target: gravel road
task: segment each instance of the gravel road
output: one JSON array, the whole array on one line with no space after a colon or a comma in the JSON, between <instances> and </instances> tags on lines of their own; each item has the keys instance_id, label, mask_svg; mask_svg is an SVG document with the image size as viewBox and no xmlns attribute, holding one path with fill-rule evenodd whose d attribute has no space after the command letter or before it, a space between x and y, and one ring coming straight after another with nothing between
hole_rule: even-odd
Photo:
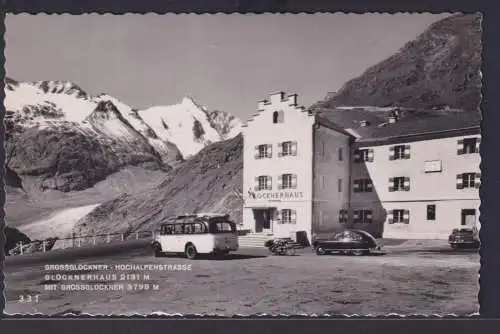
<instances>
[{"instance_id":1,"label":"gravel road","mask_svg":"<svg viewBox=\"0 0 500 334\"><path fill-rule=\"evenodd\" d=\"M394 247L386 255L356 257L339 255L317 256L309 249L302 250L292 257L271 256L265 249L243 249L223 260L205 259L191 261L178 257L154 258L143 248L120 254L112 254L102 257L59 262L65 264L102 264L108 266L108 270L97 270L45 271L46 263L6 268L6 313L35 313L52 314L64 312L80 312L96 314L118 314L147 313L158 311L169 313L198 314L246 315L259 313L274 314L385 314L389 313L410 314L457 314L462 315L477 312L479 255L472 251L453 251L445 246L419 250ZM62 284L84 284L105 283L124 288L120 291L61 291ZM166 264L175 265L166 270L156 268L146 271L138 269L120 270L119 265L131 265ZM73 275L78 274L100 274L109 276L87 277L88 281L61 281L57 274ZM45 290L45 284L56 284L59 290L53 291Z\"/></svg>"}]
</instances>

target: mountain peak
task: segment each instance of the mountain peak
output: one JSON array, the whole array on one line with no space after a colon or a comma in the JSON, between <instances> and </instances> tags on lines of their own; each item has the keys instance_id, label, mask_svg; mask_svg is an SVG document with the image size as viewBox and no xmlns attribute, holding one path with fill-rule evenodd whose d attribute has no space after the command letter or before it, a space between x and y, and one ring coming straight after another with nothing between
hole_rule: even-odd
<instances>
[{"instance_id":1,"label":"mountain peak","mask_svg":"<svg viewBox=\"0 0 500 334\"><path fill-rule=\"evenodd\" d=\"M76 84L70 81L52 80L46 80L40 81L33 82L30 84L40 89L45 93L60 94L74 95L79 98L88 97L88 94L81 88Z\"/></svg>"},{"instance_id":2,"label":"mountain peak","mask_svg":"<svg viewBox=\"0 0 500 334\"><path fill-rule=\"evenodd\" d=\"M481 80L480 76L481 56L481 14L458 14L446 18L434 23L414 40L407 42L397 53L367 69L362 75L347 82L337 93L330 96L313 106L330 108L341 106L371 106L384 107L397 105L410 108L437 108L445 106L467 110L477 110L481 99Z\"/></svg>"}]
</instances>

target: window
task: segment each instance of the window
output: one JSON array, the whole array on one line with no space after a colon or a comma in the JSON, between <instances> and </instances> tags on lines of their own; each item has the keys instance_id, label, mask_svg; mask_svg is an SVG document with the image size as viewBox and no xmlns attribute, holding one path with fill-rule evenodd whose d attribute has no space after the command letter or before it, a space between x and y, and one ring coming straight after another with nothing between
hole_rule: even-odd
<instances>
[{"instance_id":1,"label":"window","mask_svg":"<svg viewBox=\"0 0 500 334\"><path fill-rule=\"evenodd\" d=\"M282 210L281 211L281 222L284 223L295 223L296 221L296 211L294 210L288 209L284 209Z\"/></svg>"},{"instance_id":2,"label":"window","mask_svg":"<svg viewBox=\"0 0 500 334\"><path fill-rule=\"evenodd\" d=\"M283 111L274 111L273 114L273 123L275 124L279 123L283 123L284 119L284 116Z\"/></svg>"},{"instance_id":3,"label":"window","mask_svg":"<svg viewBox=\"0 0 500 334\"><path fill-rule=\"evenodd\" d=\"M338 179L338 192L341 193L342 191L342 179Z\"/></svg>"},{"instance_id":4,"label":"window","mask_svg":"<svg viewBox=\"0 0 500 334\"><path fill-rule=\"evenodd\" d=\"M174 225L174 227L173 234L183 234L184 232L184 225L182 224L178 224Z\"/></svg>"},{"instance_id":5,"label":"window","mask_svg":"<svg viewBox=\"0 0 500 334\"><path fill-rule=\"evenodd\" d=\"M262 144L255 147L255 148L257 152L255 157L256 159L271 158L272 156L272 145L268 144Z\"/></svg>"},{"instance_id":6,"label":"window","mask_svg":"<svg viewBox=\"0 0 500 334\"><path fill-rule=\"evenodd\" d=\"M343 150L342 148L338 148L338 159L339 161L343 161Z\"/></svg>"},{"instance_id":7,"label":"window","mask_svg":"<svg viewBox=\"0 0 500 334\"><path fill-rule=\"evenodd\" d=\"M219 220L212 220L210 221L209 222L209 229L210 233L214 234L223 233L233 233L236 231L236 227L234 223L227 220L223 221Z\"/></svg>"},{"instance_id":8,"label":"window","mask_svg":"<svg viewBox=\"0 0 500 334\"><path fill-rule=\"evenodd\" d=\"M354 157L354 162L358 163L361 162L373 162L374 158L374 156L373 149L357 149L359 150L355 150Z\"/></svg>"},{"instance_id":9,"label":"window","mask_svg":"<svg viewBox=\"0 0 500 334\"><path fill-rule=\"evenodd\" d=\"M409 191L410 189L410 178L408 177L394 177L389 179L390 186L389 187L389 192L400 191Z\"/></svg>"},{"instance_id":10,"label":"window","mask_svg":"<svg viewBox=\"0 0 500 334\"><path fill-rule=\"evenodd\" d=\"M295 141L287 141L279 144L280 148L281 146L281 150L278 154L279 157L288 156L296 156L297 154L297 142Z\"/></svg>"},{"instance_id":11,"label":"window","mask_svg":"<svg viewBox=\"0 0 500 334\"><path fill-rule=\"evenodd\" d=\"M321 177L321 189L326 189L326 177L327 176L323 175Z\"/></svg>"},{"instance_id":12,"label":"window","mask_svg":"<svg viewBox=\"0 0 500 334\"><path fill-rule=\"evenodd\" d=\"M427 220L436 220L436 205L427 205Z\"/></svg>"},{"instance_id":13,"label":"window","mask_svg":"<svg viewBox=\"0 0 500 334\"><path fill-rule=\"evenodd\" d=\"M395 145L397 146L392 146L388 149L390 150L389 160L394 160L409 159L410 157L410 145Z\"/></svg>"},{"instance_id":14,"label":"window","mask_svg":"<svg viewBox=\"0 0 500 334\"><path fill-rule=\"evenodd\" d=\"M409 210L396 209L389 212L389 224L399 223L408 224L409 224Z\"/></svg>"},{"instance_id":15,"label":"window","mask_svg":"<svg viewBox=\"0 0 500 334\"><path fill-rule=\"evenodd\" d=\"M353 213L353 222L356 223L371 223L372 221L372 211L370 210L355 210Z\"/></svg>"},{"instance_id":16,"label":"window","mask_svg":"<svg viewBox=\"0 0 500 334\"><path fill-rule=\"evenodd\" d=\"M373 188L373 184L371 179L356 179L358 180L354 180L353 184L354 188L354 192L372 192Z\"/></svg>"},{"instance_id":17,"label":"window","mask_svg":"<svg viewBox=\"0 0 500 334\"><path fill-rule=\"evenodd\" d=\"M348 219L348 211L344 209L341 209L339 212L339 223L347 223Z\"/></svg>"},{"instance_id":18,"label":"window","mask_svg":"<svg viewBox=\"0 0 500 334\"><path fill-rule=\"evenodd\" d=\"M457 150L457 154L459 155L477 153L479 152L480 140L480 138L475 137L477 138L467 138L458 140L457 144L458 144Z\"/></svg>"},{"instance_id":19,"label":"window","mask_svg":"<svg viewBox=\"0 0 500 334\"><path fill-rule=\"evenodd\" d=\"M269 176L262 175L255 178L256 183L255 190L271 190L272 188L272 178Z\"/></svg>"},{"instance_id":20,"label":"window","mask_svg":"<svg viewBox=\"0 0 500 334\"><path fill-rule=\"evenodd\" d=\"M472 188L478 188L480 187L480 183L481 173L463 173L457 175L457 189Z\"/></svg>"},{"instance_id":21,"label":"window","mask_svg":"<svg viewBox=\"0 0 500 334\"><path fill-rule=\"evenodd\" d=\"M297 176L293 174L282 174L278 179L278 189L287 189L296 188L297 186Z\"/></svg>"},{"instance_id":22,"label":"window","mask_svg":"<svg viewBox=\"0 0 500 334\"><path fill-rule=\"evenodd\" d=\"M321 155L324 157L326 153L326 145L323 141L321 144L322 144L321 147L322 147L322 151Z\"/></svg>"}]
</instances>

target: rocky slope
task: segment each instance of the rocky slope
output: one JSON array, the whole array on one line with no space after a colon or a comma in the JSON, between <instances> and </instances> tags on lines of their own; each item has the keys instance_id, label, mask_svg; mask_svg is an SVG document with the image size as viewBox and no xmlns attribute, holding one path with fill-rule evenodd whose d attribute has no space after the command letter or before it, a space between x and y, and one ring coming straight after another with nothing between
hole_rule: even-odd
<instances>
[{"instance_id":1,"label":"rocky slope","mask_svg":"<svg viewBox=\"0 0 500 334\"><path fill-rule=\"evenodd\" d=\"M397 54L367 70L362 76L347 83L341 91L316 104L311 108L334 114L342 126L349 127L361 120L371 120L376 123L386 121L388 110L385 106L402 104L414 108L430 108L440 109L443 105L460 110L475 112L480 100L479 78L480 42L478 17L474 15L460 15L437 22L414 41L410 42ZM243 144L241 136L208 146L171 173L165 181L148 192L135 195L125 194L96 208L77 224L78 228L108 231L132 231L150 228L161 217L192 211L219 211L230 212L234 221L241 222L242 212L241 190L242 184L242 154ZM442 110L410 112L414 118L431 117L448 113L450 108ZM350 107L336 108L343 104L352 105L372 105L371 108L354 109Z\"/></svg>"},{"instance_id":2,"label":"rocky slope","mask_svg":"<svg viewBox=\"0 0 500 334\"><path fill-rule=\"evenodd\" d=\"M331 94L315 106L321 107L354 106L377 106L381 107L398 105L403 107L416 108L450 107L471 110L476 110L479 106L481 95L481 77L480 73L481 63L481 14L462 14L452 16L434 23L416 39L409 42L400 49L397 53L383 61L367 69L362 75L347 82L336 94Z\"/></svg>"},{"instance_id":3,"label":"rocky slope","mask_svg":"<svg viewBox=\"0 0 500 334\"><path fill-rule=\"evenodd\" d=\"M75 229L83 233L92 231L113 232L135 231L149 229L162 217L194 211L203 212L231 212L231 218L240 223L242 219L242 203L241 196L243 160L242 155L243 140L241 134L234 138L208 146L193 157L185 162L178 168L172 171L162 183L148 191L133 195L125 193L118 197L99 206L77 223Z\"/></svg>"},{"instance_id":4,"label":"rocky slope","mask_svg":"<svg viewBox=\"0 0 500 334\"><path fill-rule=\"evenodd\" d=\"M7 78L5 88L7 156L7 165L14 178L19 177L30 190L57 190L66 192L87 189L112 174L127 166L138 166L151 170L162 170L166 172L189 156L196 153L208 144L222 140L239 132L240 124L238 120L224 112L211 112L199 106L191 99L184 99L180 105L151 108L145 111L136 110L107 94L91 96L73 83L64 81L45 81L26 83L20 82Z\"/></svg>"}]
</instances>

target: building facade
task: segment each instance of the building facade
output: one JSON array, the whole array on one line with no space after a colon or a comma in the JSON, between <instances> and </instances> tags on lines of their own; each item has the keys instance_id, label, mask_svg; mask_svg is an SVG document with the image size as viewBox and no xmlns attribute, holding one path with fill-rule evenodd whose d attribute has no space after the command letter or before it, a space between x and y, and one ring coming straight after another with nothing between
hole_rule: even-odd
<instances>
[{"instance_id":1,"label":"building facade","mask_svg":"<svg viewBox=\"0 0 500 334\"><path fill-rule=\"evenodd\" d=\"M309 241L316 235L326 234L349 227L367 230L380 238L447 238L453 228L477 225L479 212L480 158L479 154L480 128L476 121L458 116L451 122L447 119L413 122L388 118L386 123L370 126L360 120L358 128L354 129L339 125L323 115L298 106L296 94L287 96L282 92L270 95L270 99L258 103L258 110L244 127L244 170L243 189L246 195L243 211L243 228L253 233L292 238L298 232L305 232Z\"/></svg>"}]
</instances>

